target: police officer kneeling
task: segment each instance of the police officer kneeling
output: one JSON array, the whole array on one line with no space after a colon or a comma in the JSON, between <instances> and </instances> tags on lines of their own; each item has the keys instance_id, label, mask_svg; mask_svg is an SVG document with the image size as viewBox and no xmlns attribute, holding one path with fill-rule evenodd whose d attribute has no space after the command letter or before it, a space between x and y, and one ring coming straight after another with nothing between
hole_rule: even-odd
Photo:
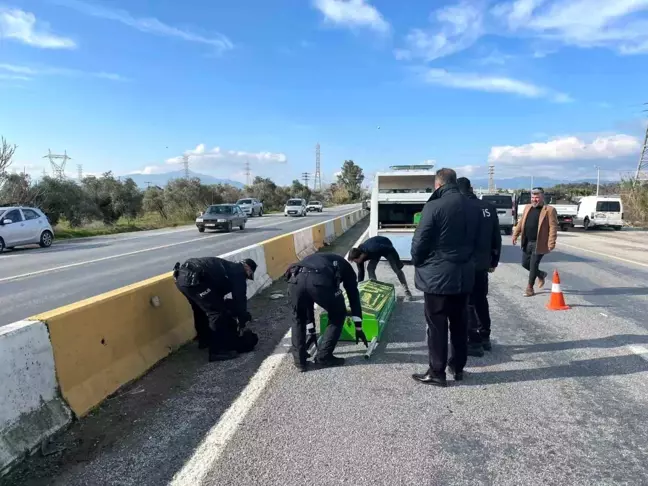
<instances>
[{"instance_id":1,"label":"police officer kneeling","mask_svg":"<svg viewBox=\"0 0 648 486\"><path fill-rule=\"evenodd\" d=\"M362 314L360 298L355 272L350 264L340 255L329 253L316 253L289 267L285 275L289 285L294 317L292 329L292 352L295 365L302 372L307 370L309 356L306 343L306 330L314 334L314 307L315 303L328 312L329 323L322 337L315 361L322 366L338 366L344 364L344 359L333 355L334 350L340 337L347 314L345 300L339 285L343 284L347 294L356 328L356 336L366 343L366 339L362 331Z\"/></svg>"},{"instance_id":2,"label":"police officer kneeling","mask_svg":"<svg viewBox=\"0 0 648 486\"><path fill-rule=\"evenodd\" d=\"M257 335L243 326L252 319L247 309L247 280L253 280L257 264L251 259L246 259L240 262L234 262L216 257L204 257L202 258L190 258L182 264L176 262L173 273L176 287L188 299L194 314L194 321L200 348L209 347L209 361L220 361L235 358L239 353L251 351L258 342ZM230 293L232 294L232 300L223 298Z\"/></svg>"},{"instance_id":3,"label":"police officer kneeling","mask_svg":"<svg viewBox=\"0 0 648 486\"><path fill-rule=\"evenodd\" d=\"M468 355L479 357L484 356L484 350L490 350L491 321L487 296L489 280L488 273L493 272L498 265L500 257L502 241L498 217L496 208L491 204L478 198L474 193L469 179L463 177L457 179L457 184L462 194L470 199L475 206L479 208L482 219L478 241L475 251L475 282L468 303Z\"/></svg>"}]
</instances>

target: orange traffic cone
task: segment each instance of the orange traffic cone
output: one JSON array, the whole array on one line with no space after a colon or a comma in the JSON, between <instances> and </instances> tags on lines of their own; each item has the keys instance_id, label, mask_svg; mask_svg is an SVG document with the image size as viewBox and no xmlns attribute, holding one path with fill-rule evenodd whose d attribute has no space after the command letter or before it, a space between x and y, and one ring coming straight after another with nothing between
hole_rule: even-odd
<instances>
[{"instance_id":1,"label":"orange traffic cone","mask_svg":"<svg viewBox=\"0 0 648 486\"><path fill-rule=\"evenodd\" d=\"M566 310L570 309L570 306L566 305L562 291L560 285L560 278L557 270L554 271L551 294L550 300L546 307L550 310Z\"/></svg>"}]
</instances>

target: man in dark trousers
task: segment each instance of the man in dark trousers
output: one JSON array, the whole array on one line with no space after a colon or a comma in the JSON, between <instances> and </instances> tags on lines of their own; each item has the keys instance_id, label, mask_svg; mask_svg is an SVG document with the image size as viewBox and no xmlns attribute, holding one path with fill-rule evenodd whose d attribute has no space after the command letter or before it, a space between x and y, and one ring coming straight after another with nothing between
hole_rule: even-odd
<instances>
[{"instance_id":1,"label":"man in dark trousers","mask_svg":"<svg viewBox=\"0 0 648 486\"><path fill-rule=\"evenodd\" d=\"M176 263L173 273L176 287L190 302L194 315L194 321L200 348L209 346L209 361L220 361L235 358L239 352L251 351L258 341L257 335L248 330L243 331L244 325L252 319L247 309L247 280L253 280L257 264L251 259L235 262L216 257L189 258L184 264ZM232 299L223 299L228 293L232 293Z\"/></svg>"},{"instance_id":2,"label":"man in dark trousers","mask_svg":"<svg viewBox=\"0 0 648 486\"><path fill-rule=\"evenodd\" d=\"M347 314L346 303L339 284L343 284L347 295L356 329L356 336L366 344L366 339L362 330L362 310L355 272L352 267L342 256L331 253L315 253L290 266L286 273L292 303L294 319L292 330L292 352L295 366L302 372L308 369L308 355L306 343L306 331L314 332L314 304L320 305L328 314L328 325L322 337L315 361L323 367L344 365L344 359L333 355L334 350L340 337Z\"/></svg>"},{"instance_id":3,"label":"man in dark trousers","mask_svg":"<svg viewBox=\"0 0 648 486\"><path fill-rule=\"evenodd\" d=\"M406 297L410 299L412 295L409 289L406 278L402 269L404 265L400 259L397 251L389 238L382 236L375 236L366 240L356 248L352 248L349 253L348 260L356 263L358 268L358 282L363 282L365 275L364 263L368 261L367 269L370 280L377 280L375 272L377 266L382 256L387 260L402 286Z\"/></svg>"},{"instance_id":4,"label":"man in dark trousers","mask_svg":"<svg viewBox=\"0 0 648 486\"><path fill-rule=\"evenodd\" d=\"M474 287L469 299L468 310L468 322L469 326L468 341L468 355L479 357L484 356L484 350L491 350L490 340L491 326L488 298L488 274L493 272L499 263L502 242L500 226L496 208L491 204L478 198L474 193L469 179L462 177L457 180L460 191L466 197L479 209L482 220L480 226L478 244L475 250L475 260L476 270Z\"/></svg>"},{"instance_id":5,"label":"man in dark trousers","mask_svg":"<svg viewBox=\"0 0 648 486\"><path fill-rule=\"evenodd\" d=\"M427 372L413 375L414 379L422 383L438 386L447 386L445 369L447 365L457 381L463 380L463 370L467 360L467 309L468 297L473 289L475 274L474 252L477 245L481 215L478 208L460 193L457 183L456 171L444 168L436 172L435 191L423 209L420 222L413 236L411 248L412 262L415 267L415 287L424 292L430 366ZM448 362L448 326L452 345L451 357Z\"/></svg>"}]
</instances>

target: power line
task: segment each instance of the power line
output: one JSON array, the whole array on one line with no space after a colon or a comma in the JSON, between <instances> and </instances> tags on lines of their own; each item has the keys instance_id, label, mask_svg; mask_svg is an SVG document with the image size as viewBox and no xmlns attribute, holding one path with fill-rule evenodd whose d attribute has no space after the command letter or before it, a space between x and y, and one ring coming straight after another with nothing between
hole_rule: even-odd
<instances>
[{"instance_id":1,"label":"power line","mask_svg":"<svg viewBox=\"0 0 648 486\"><path fill-rule=\"evenodd\" d=\"M306 172L303 172L302 175L302 180L304 181L304 185L308 190L309 186L308 185L310 174Z\"/></svg>"},{"instance_id":2,"label":"power line","mask_svg":"<svg viewBox=\"0 0 648 486\"><path fill-rule=\"evenodd\" d=\"M78 164L77 166L78 176L78 180L81 181L82 181L83 177L83 168L82 164Z\"/></svg>"},{"instance_id":3,"label":"power line","mask_svg":"<svg viewBox=\"0 0 648 486\"><path fill-rule=\"evenodd\" d=\"M65 167L68 160L73 160L67 154L65 150L63 155L52 154L51 150L48 148L48 154L42 157L44 158L48 158L50 162L53 174L56 179L65 179ZM61 162L56 162L61 159Z\"/></svg>"},{"instance_id":4,"label":"power line","mask_svg":"<svg viewBox=\"0 0 648 486\"><path fill-rule=\"evenodd\" d=\"M314 191L321 191L322 189L321 171L320 162L320 145L318 142L316 145L316 152L315 156L316 162L316 166L314 180L314 185L313 187Z\"/></svg>"}]
</instances>

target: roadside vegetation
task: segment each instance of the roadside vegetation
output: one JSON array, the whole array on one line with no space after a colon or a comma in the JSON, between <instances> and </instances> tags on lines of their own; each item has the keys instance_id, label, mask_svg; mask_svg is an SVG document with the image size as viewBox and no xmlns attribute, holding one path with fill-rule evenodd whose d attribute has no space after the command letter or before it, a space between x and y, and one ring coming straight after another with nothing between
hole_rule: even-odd
<instances>
[{"instance_id":1,"label":"roadside vegetation","mask_svg":"<svg viewBox=\"0 0 648 486\"><path fill-rule=\"evenodd\" d=\"M198 213L205 210L209 204L233 203L242 198L253 197L263 202L265 213L282 211L286 200L295 197L320 200L326 206L356 202L363 197L361 187L364 177L362 169L351 160L344 161L337 182L316 193L296 179L290 186L279 186L269 178L256 177L251 185L242 189L226 184L205 185L197 178L170 180L165 187L151 186L145 189L139 188L132 179L117 177L109 171L99 177L87 176L80 181L66 178L58 179L46 176L34 181L29 174L9 171L17 147L0 138L0 206L11 206L18 205L38 207L46 214L55 230L56 238L75 238L163 228L193 223Z\"/></svg>"}]
</instances>

